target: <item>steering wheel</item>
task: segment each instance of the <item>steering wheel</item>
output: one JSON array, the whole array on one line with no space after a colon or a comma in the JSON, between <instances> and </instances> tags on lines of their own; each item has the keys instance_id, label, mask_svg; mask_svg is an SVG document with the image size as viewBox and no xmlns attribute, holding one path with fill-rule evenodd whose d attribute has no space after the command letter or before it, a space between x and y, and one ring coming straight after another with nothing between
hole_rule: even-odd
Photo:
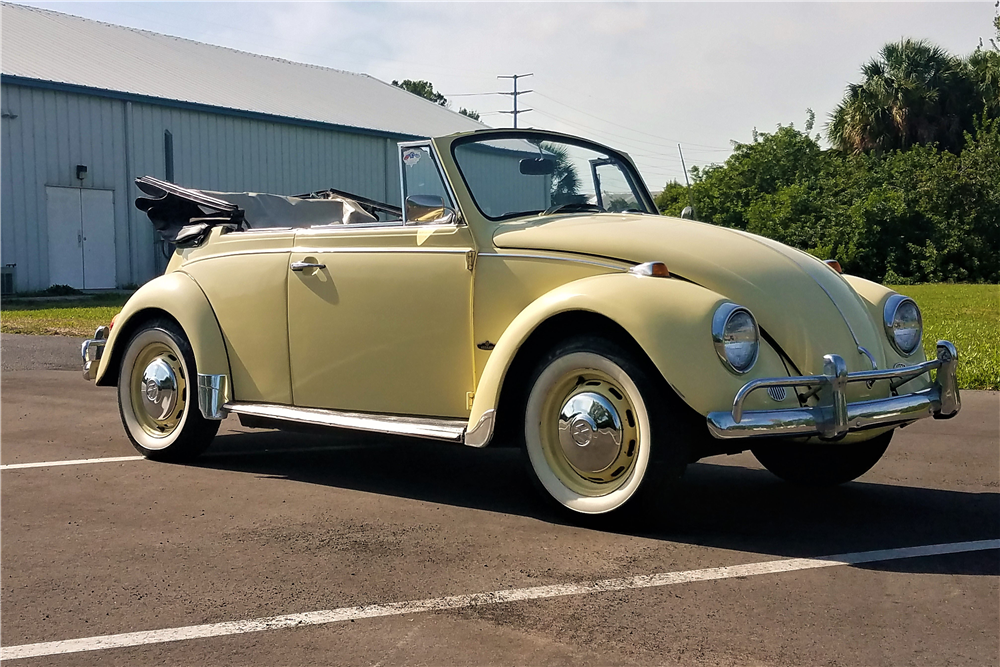
<instances>
[{"instance_id":1,"label":"steering wheel","mask_svg":"<svg viewBox=\"0 0 1000 667\"><path fill-rule=\"evenodd\" d=\"M541 215L548 215L560 212L580 212L587 211L600 212L604 210L595 204L585 203L566 203L553 206L543 211Z\"/></svg>"}]
</instances>

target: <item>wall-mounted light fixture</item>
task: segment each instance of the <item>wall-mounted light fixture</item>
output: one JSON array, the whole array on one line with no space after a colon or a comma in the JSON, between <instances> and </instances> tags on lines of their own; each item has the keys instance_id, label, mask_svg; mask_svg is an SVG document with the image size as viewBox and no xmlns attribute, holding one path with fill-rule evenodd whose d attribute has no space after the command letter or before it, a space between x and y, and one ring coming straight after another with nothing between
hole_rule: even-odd
<instances>
[{"instance_id":1,"label":"wall-mounted light fixture","mask_svg":"<svg viewBox=\"0 0 1000 667\"><path fill-rule=\"evenodd\" d=\"M76 165L76 178L81 181L85 179L89 168L85 165Z\"/></svg>"}]
</instances>

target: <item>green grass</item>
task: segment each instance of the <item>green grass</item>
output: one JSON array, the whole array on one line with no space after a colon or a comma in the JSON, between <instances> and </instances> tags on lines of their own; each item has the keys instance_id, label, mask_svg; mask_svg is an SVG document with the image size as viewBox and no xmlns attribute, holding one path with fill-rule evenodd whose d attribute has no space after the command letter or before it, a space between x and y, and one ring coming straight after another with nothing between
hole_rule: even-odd
<instances>
[{"instance_id":1,"label":"green grass","mask_svg":"<svg viewBox=\"0 0 1000 667\"><path fill-rule=\"evenodd\" d=\"M892 287L901 293L914 298L921 307L924 323L924 345L929 359L935 356L935 342L939 339L951 340L957 347L960 355L958 377L960 388L1000 390L1000 285L984 285L928 284ZM55 335L90 336L98 326L108 324L127 299L127 295L115 294L95 297L85 300L24 301L4 301L0 307L0 331L8 333Z\"/></svg>"},{"instance_id":2,"label":"green grass","mask_svg":"<svg viewBox=\"0 0 1000 667\"><path fill-rule=\"evenodd\" d=\"M98 326L107 325L113 316L119 312L130 295L124 294L111 294L91 297L86 299L32 301L4 300L0 308L0 332L5 333L51 335L62 335L84 337L91 337Z\"/></svg>"},{"instance_id":3,"label":"green grass","mask_svg":"<svg viewBox=\"0 0 1000 667\"><path fill-rule=\"evenodd\" d=\"M961 389L1000 389L1000 285L923 284L889 287L915 300L921 308L924 326L923 343L928 358L936 357L935 342L945 338L955 344L959 353L958 382Z\"/></svg>"}]
</instances>

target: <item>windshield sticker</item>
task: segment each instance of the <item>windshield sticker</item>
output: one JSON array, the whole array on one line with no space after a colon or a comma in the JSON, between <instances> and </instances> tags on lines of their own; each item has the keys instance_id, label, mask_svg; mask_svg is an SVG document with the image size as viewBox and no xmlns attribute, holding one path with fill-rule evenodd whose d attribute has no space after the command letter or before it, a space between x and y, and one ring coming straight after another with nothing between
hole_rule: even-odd
<instances>
[{"instance_id":1,"label":"windshield sticker","mask_svg":"<svg viewBox=\"0 0 1000 667\"><path fill-rule=\"evenodd\" d=\"M409 149L403 152L402 157L404 164L411 166L417 163L421 159L420 150L416 149Z\"/></svg>"}]
</instances>

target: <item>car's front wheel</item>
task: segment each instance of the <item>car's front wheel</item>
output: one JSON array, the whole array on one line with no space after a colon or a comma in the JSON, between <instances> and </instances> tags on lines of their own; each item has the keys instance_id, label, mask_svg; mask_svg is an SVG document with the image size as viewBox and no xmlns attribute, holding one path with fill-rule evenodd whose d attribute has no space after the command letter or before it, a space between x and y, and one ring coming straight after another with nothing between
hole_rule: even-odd
<instances>
[{"instance_id":1,"label":"car's front wheel","mask_svg":"<svg viewBox=\"0 0 1000 667\"><path fill-rule=\"evenodd\" d=\"M194 355L185 335L178 325L170 320L163 319L147 322L131 336L123 355L119 373L118 392L120 413L128 437L139 452L148 458L165 461L180 461L194 458L208 447L218 430L220 421L204 419L197 406L197 387Z\"/></svg>"},{"instance_id":2,"label":"car's front wheel","mask_svg":"<svg viewBox=\"0 0 1000 667\"><path fill-rule=\"evenodd\" d=\"M669 388L650 366L612 341L596 337L579 337L556 346L540 361L530 379L524 410L524 444L533 474L545 493L566 509L583 514L602 514L630 505L637 497L663 491L663 485L680 476L687 462L686 445L680 432L670 433L662 399Z\"/></svg>"},{"instance_id":3,"label":"car's front wheel","mask_svg":"<svg viewBox=\"0 0 1000 667\"><path fill-rule=\"evenodd\" d=\"M756 459L769 471L786 481L797 484L811 486L832 486L852 481L870 470L881 459L888 447L894 431L890 431L863 442L848 444L806 444L782 442L759 445L751 450Z\"/></svg>"}]
</instances>

